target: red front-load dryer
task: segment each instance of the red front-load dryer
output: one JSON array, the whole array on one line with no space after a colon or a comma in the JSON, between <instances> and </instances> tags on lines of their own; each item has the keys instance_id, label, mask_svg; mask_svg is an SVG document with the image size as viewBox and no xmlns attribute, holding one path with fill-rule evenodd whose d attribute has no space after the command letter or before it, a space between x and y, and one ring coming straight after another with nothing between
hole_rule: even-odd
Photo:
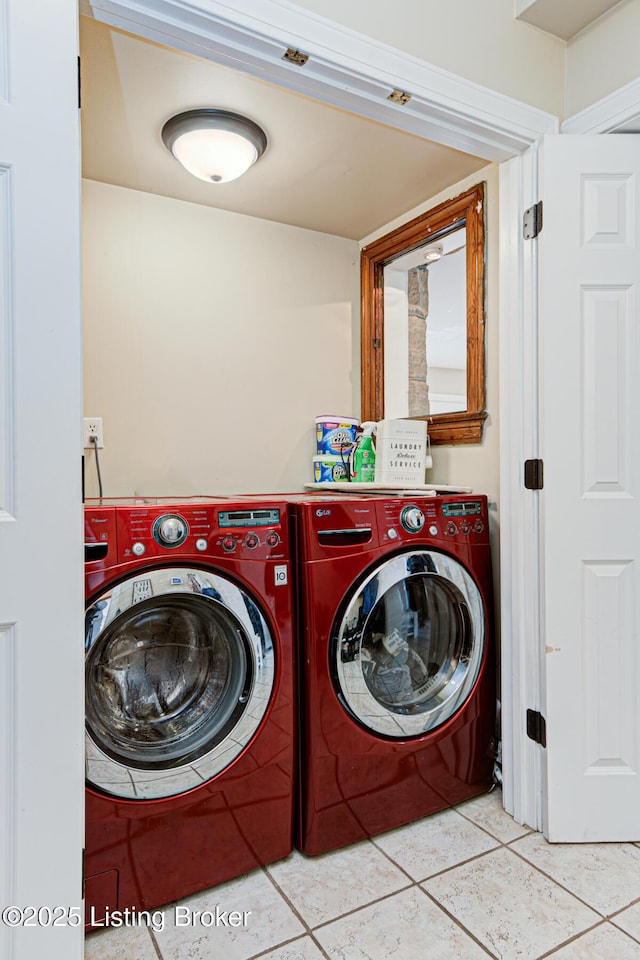
<instances>
[{"instance_id":1,"label":"red front-load dryer","mask_svg":"<svg viewBox=\"0 0 640 960\"><path fill-rule=\"evenodd\" d=\"M417 819L488 790L492 783L496 707L492 623L492 574L486 497L470 495L421 498L336 495L295 500L291 507L298 533L299 555L301 644L300 739L300 792L296 844L305 854L318 854Z\"/></svg>"},{"instance_id":2,"label":"red front-load dryer","mask_svg":"<svg viewBox=\"0 0 640 960\"><path fill-rule=\"evenodd\" d=\"M264 501L240 504L228 499L195 498L190 500L105 501L85 504L86 560L86 850L85 859L87 926L98 925L113 911L154 908L288 855L293 845L294 753L294 673L289 523L283 503Z\"/></svg>"}]
</instances>

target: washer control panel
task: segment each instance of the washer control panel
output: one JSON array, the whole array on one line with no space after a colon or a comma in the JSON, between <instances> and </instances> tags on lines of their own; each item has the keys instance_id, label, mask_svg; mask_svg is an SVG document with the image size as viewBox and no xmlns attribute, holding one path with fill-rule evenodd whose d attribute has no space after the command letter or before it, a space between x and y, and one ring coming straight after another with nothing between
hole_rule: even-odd
<instances>
[{"instance_id":1,"label":"washer control panel","mask_svg":"<svg viewBox=\"0 0 640 960\"><path fill-rule=\"evenodd\" d=\"M114 505L117 524L117 550L119 562L140 559L150 562L190 555L213 558L232 557L241 560L285 560L289 558L289 539L286 507L271 505L236 509L233 501L208 502L206 498L194 498L193 502L154 501L134 503L130 501Z\"/></svg>"}]
</instances>

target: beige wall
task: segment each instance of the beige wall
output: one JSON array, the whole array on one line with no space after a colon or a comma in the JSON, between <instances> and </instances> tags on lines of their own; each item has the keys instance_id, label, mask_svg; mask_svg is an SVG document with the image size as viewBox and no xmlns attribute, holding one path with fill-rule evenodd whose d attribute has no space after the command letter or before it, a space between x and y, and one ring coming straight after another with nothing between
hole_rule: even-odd
<instances>
[{"instance_id":1,"label":"beige wall","mask_svg":"<svg viewBox=\"0 0 640 960\"><path fill-rule=\"evenodd\" d=\"M640 0L626 0L569 41L567 49L567 90L565 115L569 117L594 103L640 76L640 55L639 50L640 28Z\"/></svg>"},{"instance_id":2,"label":"beige wall","mask_svg":"<svg viewBox=\"0 0 640 960\"><path fill-rule=\"evenodd\" d=\"M299 490L312 476L312 457L315 450L314 417L322 413L359 414L359 256L356 242L87 180L83 182L85 414L104 419L105 446L101 459L105 496L152 494L165 495ZM93 454L86 454L87 497L97 494Z\"/></svg>"},{"instance_id":3,"label":"beige wall","mask_svg":"<svg viewBox=\"0 0 640 960\"><path fill-rule=\"evenodd\" d=\"M498 362L498 165L491 164L448 190L438 194L419 206L363 240L362 247L407 221L484 180L486 184L486 236L487 274L486 325L487 403L488 417L485 423L482 443L477 445L439 446L432 448L434 467L427 475L428 482L470 486L476 492L486 493L494 504L493 519L494 529L497 522L497 506L499 499L499 438L498 405L499 401Z\"/></svg>"},{"instance_id":4,"label":"beige wall","mask_svg":"<svg viewBox=\"0 0 640 960\"><path fill-rule=\"evenodd\" d=\"M295 0L297 5L463 77L558 116L563 117L565 84L565 42L514 17L514 0L458 0L446 3L427 3L422 0L396 0L392 3L373 3L369 0Z\"/></svg>"}]
</instances>

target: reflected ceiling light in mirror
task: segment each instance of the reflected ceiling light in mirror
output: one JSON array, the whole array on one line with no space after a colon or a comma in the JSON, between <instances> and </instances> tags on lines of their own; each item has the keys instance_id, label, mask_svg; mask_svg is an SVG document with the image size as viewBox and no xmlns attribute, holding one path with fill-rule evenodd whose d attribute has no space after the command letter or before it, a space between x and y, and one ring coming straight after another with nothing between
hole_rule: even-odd
<instances>
[{"instance_id":1,"label":"reflected ceiling light in mirror","mask_svg":"<svg viewBox=\"0 0 640 960\"><path fill-rule=\"evenodd\" d=\"M205 108L182 112L166 122L162 129L162 139L169 152L194 176L209 183L225 183L236 179L246 172L263 154L267 145L266 133L254 122L236 113L218 109Z\"/></svg>"},{"instance_id":2,"label":"reflected ceiling light in mirror","mask_svg":"<svg viewBox=\"0 0 640 960\"><path fill-rule=\"evenodd\" d=\"M444 244L441 242L435 242L428 245L424 248L423 255L424 260L428 263L431 263L440 260L444 252Z\"/></svg>"}]
</instances>

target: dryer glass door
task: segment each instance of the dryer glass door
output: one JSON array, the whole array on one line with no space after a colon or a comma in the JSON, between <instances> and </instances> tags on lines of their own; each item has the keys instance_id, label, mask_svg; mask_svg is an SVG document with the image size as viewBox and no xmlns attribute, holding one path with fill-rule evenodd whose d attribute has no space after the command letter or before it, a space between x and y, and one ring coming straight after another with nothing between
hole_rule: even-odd
<instances>
[{"instance_id":1,"label":"dryer glass door","mask_svg":"<svg viewBox=\"0 0 640 960\"><path fill-rule=\"evenodd\" d=\"M199 570L172 568L146 572L116 585L96 598L86 613L86 718L87 778L93 786L120 797L146 799L182 793L218 774L240 753L256 731L268 707L274 680L274 649L267 625L251 597L225 578Z\"/></svg>"},{"instance_id":2,"label":"dryer glass door","mask_svg":"<svg viewBox=\"0 0 640 960\"><path fill-rule=\"evenodd\" d=\"M422 735L444 723L466 702L478 677L485 649L485 616L481 594L469 573L453 558L432 549L397 555L377 567L349 599L334 642L335 678L341 700L359 723L375 732L393 738Z\"/></svg>"}]
</instances>

